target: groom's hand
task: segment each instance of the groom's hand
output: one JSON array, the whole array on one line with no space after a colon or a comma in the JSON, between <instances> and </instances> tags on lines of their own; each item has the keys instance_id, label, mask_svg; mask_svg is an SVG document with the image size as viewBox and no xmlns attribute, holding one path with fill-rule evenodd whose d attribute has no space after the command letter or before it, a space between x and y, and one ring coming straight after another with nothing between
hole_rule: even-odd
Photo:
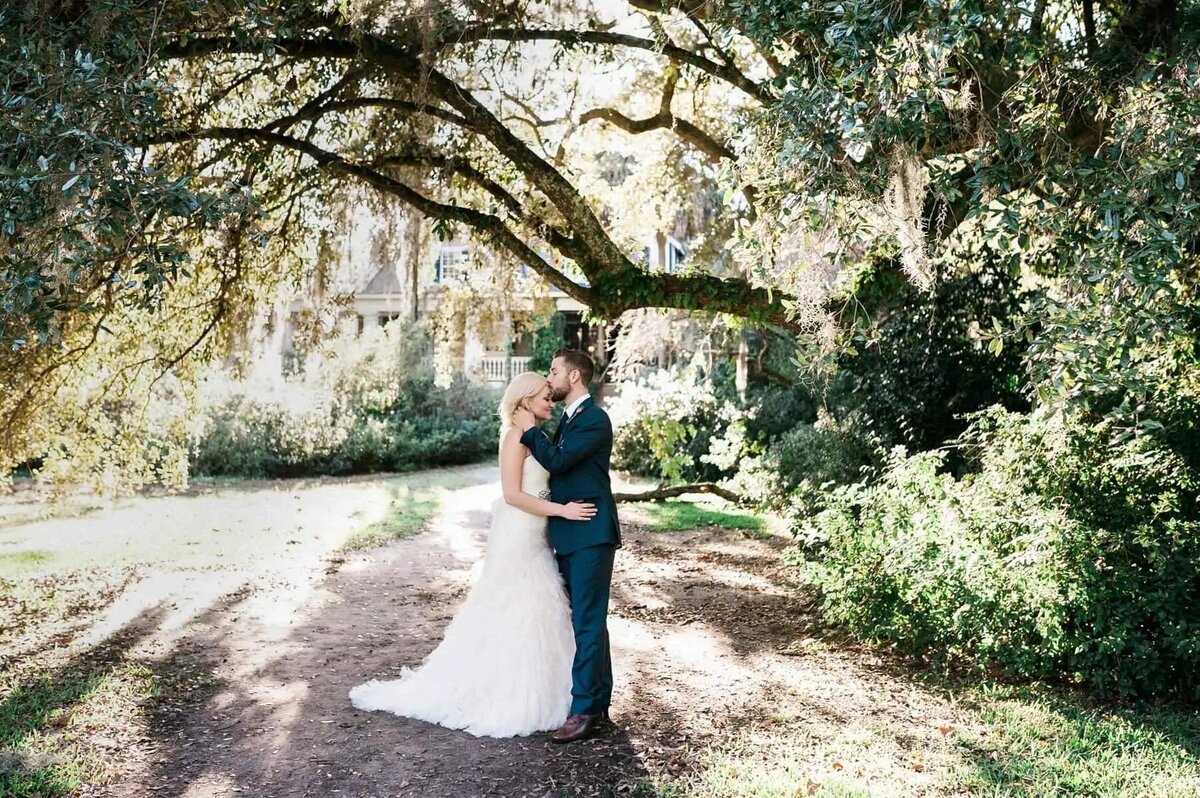
<instances>
[{"instance_id":1,"label":"groom's hand","mask_svg":"<svg viewBox=\"0 0 1200 798\"><path fill-rule=\"evenodd\" d=\"M536 425L536 419L531 411L525 408L519 408L513 412L513 425L523 433Z\"/></svg>"}]
</instances>

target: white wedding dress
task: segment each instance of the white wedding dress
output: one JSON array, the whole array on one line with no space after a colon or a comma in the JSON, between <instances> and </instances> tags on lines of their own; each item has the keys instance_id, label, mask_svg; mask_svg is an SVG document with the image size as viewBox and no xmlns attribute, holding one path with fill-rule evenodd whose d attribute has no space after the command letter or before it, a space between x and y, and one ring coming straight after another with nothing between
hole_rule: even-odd
<instances>
[{"instance_id":1,"label":"white wedding dress","mask_svg":"<svg viewBox=\"0 0 1200 798\"><path fill-rule=\"evenodd\" d=\"M466 731L476 736L509 737L556 729L566 719L571 701L571 670L574 642L567 597L546 534L546 518L527 513L499 499L494 503L482 572L445 631L444 639L417 669L405 669L398 680L368 682L349 691L352 704L359 709L386 711ZM523 464L522 491L535 495L546 493L549 475L530 455Z\"/></svg>"}]
</instances>

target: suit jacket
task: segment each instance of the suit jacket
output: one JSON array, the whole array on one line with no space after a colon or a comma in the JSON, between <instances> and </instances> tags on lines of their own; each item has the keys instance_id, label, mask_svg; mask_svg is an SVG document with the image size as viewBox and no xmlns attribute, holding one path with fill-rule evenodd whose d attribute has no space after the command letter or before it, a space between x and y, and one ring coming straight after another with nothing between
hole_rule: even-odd
<instances>
[{"instance_id":1,"label":"suit jacket","mask_svg":"<svg viewBox=\"0 0 1200 798\"><path fill-rule=\"evenodd\" d=\"M596 506L597 514L588 521L574 521L552 516L548 522L550 542L557 553L568 554L583 548L599 545L620 545L620 533L615 501L613 500L609 472L613 439L611 422L606 412L589 397L583 401L572 419L561 422L552 442L540 428L533 427L523 433L521 440L535 458L550 474L549 484L552 501L565 504L573 500L589 501Z\"/></svg>"}]
</instances>

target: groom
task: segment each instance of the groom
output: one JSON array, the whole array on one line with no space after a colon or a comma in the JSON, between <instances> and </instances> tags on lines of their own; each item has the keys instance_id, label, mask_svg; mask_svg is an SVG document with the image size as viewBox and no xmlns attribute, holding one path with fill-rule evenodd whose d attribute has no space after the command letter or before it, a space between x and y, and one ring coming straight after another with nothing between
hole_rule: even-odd
<instances>
[{"instance_id":1,"label":"groom","mask_svg":"<svg viewBox=\"0 0 1200 798\"><path fill-rule=\"evenodd\" d=\"M558 503L577 501L594 503L597 513L588 521L574 521L555 517L549 518L549 535L570 601L576 649L572 670L572 702L568 719L553 735L554 742L565 743L588 737L606 717L611 700L612 675L607 626L607 612L615 551L620 545L619 524L608 474L614 433L608 415L589 397L588 388L595 372L591 357L578 351L563 348L554 355L548 379L553 400L566 402L564 413L552 440L526 420L521 441L550 475L551 500Z\"/></svg>"}]
</instances>

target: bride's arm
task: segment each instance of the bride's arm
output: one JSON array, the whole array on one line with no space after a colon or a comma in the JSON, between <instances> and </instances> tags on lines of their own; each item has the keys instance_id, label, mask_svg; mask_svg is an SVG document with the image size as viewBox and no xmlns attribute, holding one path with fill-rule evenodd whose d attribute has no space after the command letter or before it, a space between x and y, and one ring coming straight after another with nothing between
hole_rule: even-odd
<instances>
[{"instance_id":1,"label":"bride's arm","mask_svg":"<svg viewBox=\"0 0 1200 798\"><path fill-rule=\"evenodd\" d=\"M574 502L569 504L560 504L544 500L522 491L522 480L524 461L528 451L520 442L520 431L514 428L507 431L500 447L500 463L503 497L506 503L534 515L563 517L572 520L587 520L595 514L594 505Z\"/></svg>"}]
</instances>

